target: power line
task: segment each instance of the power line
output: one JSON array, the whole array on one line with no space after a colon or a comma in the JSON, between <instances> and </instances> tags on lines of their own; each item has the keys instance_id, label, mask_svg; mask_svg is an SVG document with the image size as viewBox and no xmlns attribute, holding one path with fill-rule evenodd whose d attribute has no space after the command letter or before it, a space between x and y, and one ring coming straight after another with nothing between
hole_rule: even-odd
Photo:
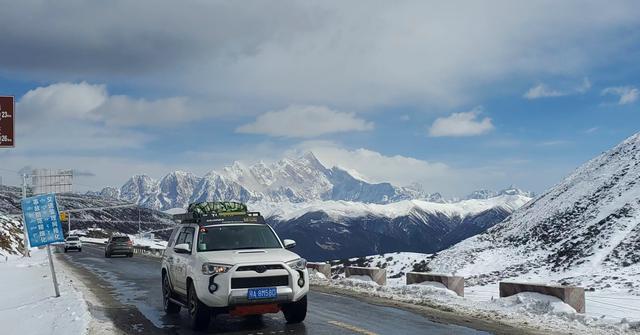
<instances>
[{"instance_id":1,"label":"power line","mask_svg":"<svg viewBox=\"0 0 640 335\"><path fill-rule=\"evenodd\" d=\"M87 222L92 223L90 222L109 223L133 223L137 225L138 221L128 220L102 220L88 219L84 219L74 218L73 221L76 222ZM175 223L170 223L151 221L147 221L149 222L139 222L142 224L149 224L168 225L175 225Z\"/></svg>"}]
</instances>

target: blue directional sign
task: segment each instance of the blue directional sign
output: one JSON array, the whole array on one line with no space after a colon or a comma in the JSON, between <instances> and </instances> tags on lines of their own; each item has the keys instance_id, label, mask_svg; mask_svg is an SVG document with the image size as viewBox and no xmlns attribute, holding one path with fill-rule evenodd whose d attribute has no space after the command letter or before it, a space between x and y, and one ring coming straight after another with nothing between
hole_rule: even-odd
<instances>
[{"instance_id":1,"label":"blue directional sign","mask_svg":"<svg viewBox=\"0 0 640 335\"><path fill-rule=\"evenodd\" d=\"M22 199L22 208L25 222L31 247L46 245L55 242L60 242L64 241L60 217L55 196L54 194L46 194Z\"/></svg>"}]
</instances>

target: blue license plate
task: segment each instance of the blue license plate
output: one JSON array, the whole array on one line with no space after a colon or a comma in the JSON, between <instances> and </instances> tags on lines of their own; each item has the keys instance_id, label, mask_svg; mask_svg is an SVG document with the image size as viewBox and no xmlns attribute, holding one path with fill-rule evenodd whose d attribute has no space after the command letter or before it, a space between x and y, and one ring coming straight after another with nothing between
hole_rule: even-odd
<instances>
[{"instance_id":1,"label":"blue license plate","mask_svg":"<svg viewBox=\"0 0 640 335\"><path fill-rule=\"evenodd\" d=\"M247 296L248 300L270 299L278 297L277 296L277 289L275 288L249 288L248 291Z\"/></svg>"}]
</instances>

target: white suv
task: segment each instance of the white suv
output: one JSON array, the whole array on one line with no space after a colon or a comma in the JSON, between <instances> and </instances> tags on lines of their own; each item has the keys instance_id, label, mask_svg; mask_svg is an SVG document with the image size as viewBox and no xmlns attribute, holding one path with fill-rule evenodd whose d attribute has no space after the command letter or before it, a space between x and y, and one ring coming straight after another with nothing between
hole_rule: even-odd
<instances>
[{"instance_id":1,"label":"white suv","mask_svg":"<svg viewBox=\"0 0 640 335\"><path fill-rule=\"evenodd\" d=\"M79 237L78 236L70 235L65 240L64 246L64 250L65 254L68 250L78 250L80 253L82 250L82 242L81 242Z\"/></svg>"},{"instance_id":2,"label":"white suv","mask_svg":"<svg viewBox=\"0 0 640 335\"><path fill-rule=\"evenodd\" d=\"M300 323L306 318L309 279L305 259L288 250L296 245L294 240L281 240L257 212L248 214L228 217L213 215L202 217L196 220L185 220L173 231L162 259L162 283L164 310L168 313L178 313L181 307L187 308L192 327L196 329L207 329L212 315L226 313L238 316L283 312L288 323Z\"/></svg>"}]
</instances>

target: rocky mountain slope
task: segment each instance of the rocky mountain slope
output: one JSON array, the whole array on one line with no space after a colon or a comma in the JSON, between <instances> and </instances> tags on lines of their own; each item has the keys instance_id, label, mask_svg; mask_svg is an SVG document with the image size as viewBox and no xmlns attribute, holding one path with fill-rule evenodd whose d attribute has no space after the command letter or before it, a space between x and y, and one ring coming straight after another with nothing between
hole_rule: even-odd
<instances>
[{"instance_id":1,"label":"rocky mountain slope","mask_svg":"<svg viewBox=\"0 0 640 335\"><path fill-rule=\"evenodd\" d=\"M250 206L262 212L281 237L295 239L298 243L297 251L311 260L335 259L398 251L407 251L429 253L438 251L480 232L500 222L531 198L520 195L503 195L495 198L466 200L456 203L438 203L416 200L404 201L388 204L371 204L340 201L313 202L304 204L262 203L255 203Z\"/></svg>"},{"instance_id":2,"label":"rocky mountain slope","mask_svg":"<svg viewBox=\"0 0 640 335\"><path fill-rule=\"evenodd\" d=\"M60 210L70 210L116 206L131 205L131 207L100 209L93 209L72 213L71 229L84 229L95 226L110 231L133 234L138 232L138 221L141 221L140 227L143 232L171 227L175 224L167 214L120 200L98 196L71 194L58 194L57 198ZM0 248L6 253L13 253L22 241L21 209L20 204L21 192L19 188L15 187L0 186ZM156 235L168 237L169 231L157 231ZM66 232L68 226L65 222L62 229ZM17 228L20 234L13 234Z\"/></svg>"},{"instance_id":3,"label":"rocky mountain slope","mask_svg":"<svg viewBox=\"0 0 640 335\"><path fill-rule=\"evenodd\" d=\"M452 272L469 277L471 284L491 283L504 278L521 278L583 285L593 289L612 288L636 293L640 285L639 275L640 268L640 133L627 139L609 151L602 154L580 167L560 183L513 213L508 219L485 232L470 238L438 254L429 265L436 271Z\"/></svg>"},{"instance_id":4,"label":"rocky mountain slope","mask_svg":"<svg viewBox=\"0 0 640 335\"><path fill-rule=\"evenodd\" d=\"M0 256L14 255L20 253L23 247L23 233L21 227L21 223L17 220L13 218L0 214Z\"/></svg>"}]
</instances>

